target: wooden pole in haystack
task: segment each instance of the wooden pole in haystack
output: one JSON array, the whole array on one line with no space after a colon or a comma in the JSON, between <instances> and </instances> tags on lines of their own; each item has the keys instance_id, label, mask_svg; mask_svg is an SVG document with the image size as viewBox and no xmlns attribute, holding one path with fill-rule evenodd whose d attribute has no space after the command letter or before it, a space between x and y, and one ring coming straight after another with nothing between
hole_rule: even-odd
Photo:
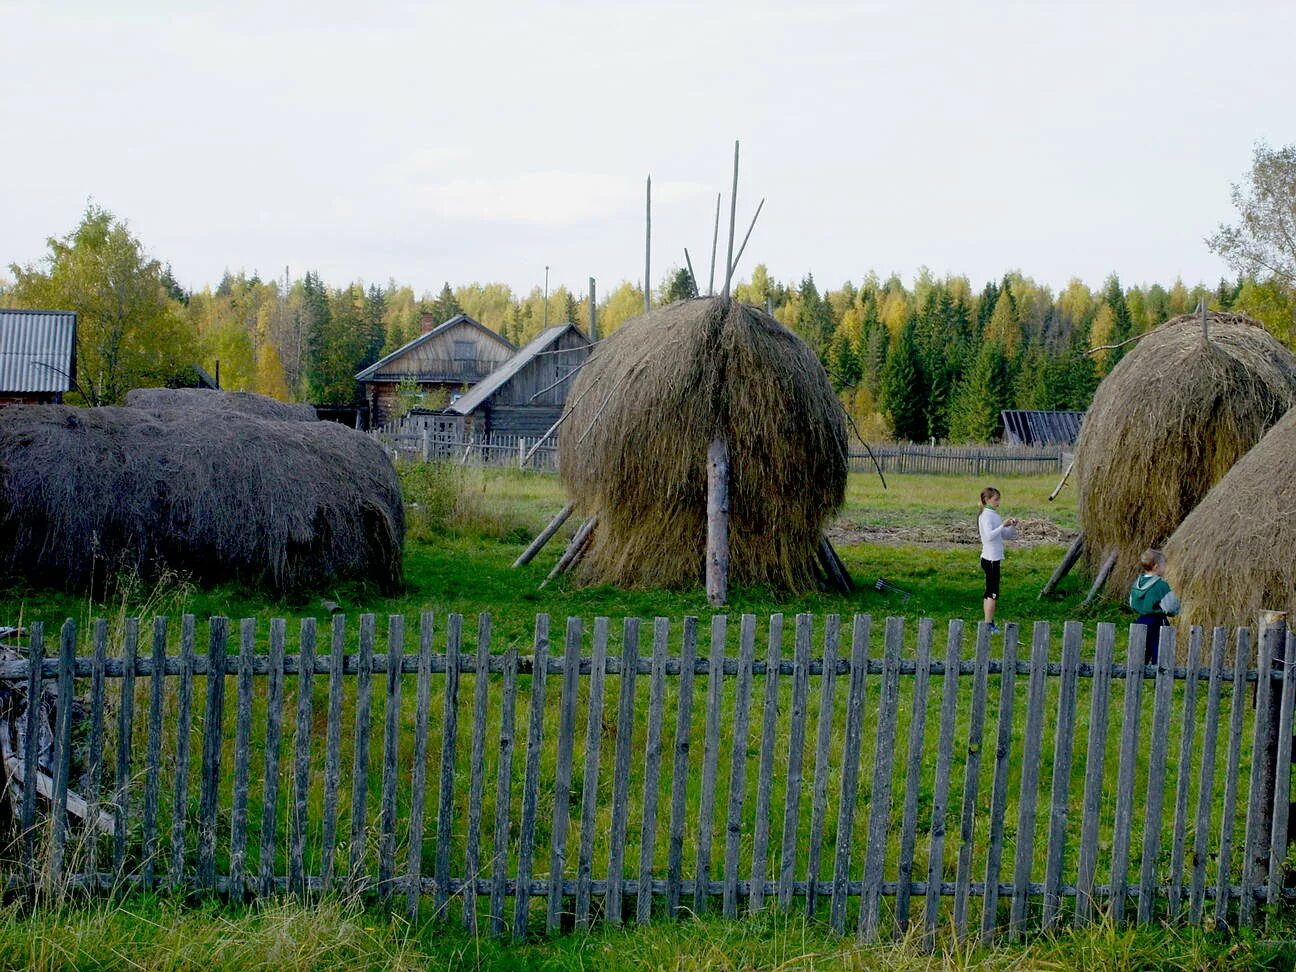
<instances>
[{"instance_id":1,"label":"wooden pole in haystack","mask_svg":"<svg viewBox=\"0 0 1296 972\"><path fill-rule=\"evenodd\" d=\"M589 337L592 342L597 342L596 303L596 293L595 278L589 277Z\"/></svg>"},{"instance_id":2,"label":"wooden pole in haystack","mask_svg":"<svg viewBox=\"0 0 1296 972\"><path fill-rule=\"evenodd\" d=\"M694 298L700 296L696 278L687 247L684 247L684 253L689 274L691 291Z\"/></svg>"},{"instance_id":3,"label":"wooden pole in haystack","mask_svg":"<svg viewBox=\"0 0 1296 972\"><path fill-rule=\"evenodd\" d=\"M1084 535L1082 531L1072 543L1061 562L1039 593L1039 598L1044 598L1052 594L1058 583L1065 578L1083 552L1084 542Z\"/></svg>"},{"instance_id":4,"label":"wooden pole in haystack","mask_svg":"<svg viewBox=\"0 0 1296 972\"><path fill-rule=\"evenodd\" d=\"M1099 595L1114 567L1118 558L1118 551L1112 551L1102 565L1086 597L1081 606L1086 606L1093 602Z\"/></svg>"},{"instance_id":5,"label":"wooden pole in haystack","mask_svg":"<svg viewBox=\"0 0 1296 972\"><path fill-rule=\"evenodd\" d=\"M644 312L648 313L650 309L651 280L650 273L651 225L651 177L650 174L647 178L646 195L646 229L645 252L644 297Z\"/></svg>"},{"instance_id":6,"label":"wooden pole in haystack","mask_svg":"<svg viewBox=\"0 0 1296 972\"><path fill-rule=\"evenodd\" d=\"M717 435L709 444L707 460L707 537L705 575L708 600L713 607L726 603L729 569L729 447L726 439Z\"/></svg>"},{"instance_id":7,"label":"wooden pole in haystack","mask_svg":"<svg viewBox=\"0 0 1296 972\"><path fill-rule=\"evenodd\" d=\"M579 529L570 542L562 556L538 587L542 588L558 575L571 569L583 554L589 542L593 530L597 522L597 517L590 517Z\"/></svg>"},{"instance_id":8,"label":"wooden pole in haystack","mask_svg":"<svg viewBox=\"0 0 1296 972\"><path fill-rule=\"evenodd\" d=\"M726 300L729 298L732 273L734 236L735 232L736 210L736 199L739 165L739 143L736 139L735 143L733 180L731 196L731 207L726 264L726 272L723 292L723 296Z\"/></svg>"},{"instance_id":9,"label":"wooden pole in haystack","mask_svg":"<svg viewBox=\"0 0 1296 972\"><path fill-rule=\"evenodd\" d=\"M574 509L574 504L568 503L551 521L515 561L512 566L516 568L528 564L546 544L570 516Z\"/></svg>"},{"instance_id":10,"label":"wooden pole in haystack","mask_svg":"<svg viewBox=\"0 0 1296 972\"><path fill-rule=\"evenodd\" d=\"M713 233L713 244L711 254L711 260L708 289L708 296L714 295L714 276L718 239L718 234L722 194L717 192L714 228Z\"/></svg>"},{"instance_id":11,"label":"wooden pole in haystack","mask_svg":"<svg viewBox=\"0 0 1296 972\"><path fill-rule=\"evenodd\" d=\"M754 214L751 222L736 256L730 269L731 274L736 272L736 265L740 261L753 229L764 203L765 199L762 198Z\"/></svg>"}]
</instances>

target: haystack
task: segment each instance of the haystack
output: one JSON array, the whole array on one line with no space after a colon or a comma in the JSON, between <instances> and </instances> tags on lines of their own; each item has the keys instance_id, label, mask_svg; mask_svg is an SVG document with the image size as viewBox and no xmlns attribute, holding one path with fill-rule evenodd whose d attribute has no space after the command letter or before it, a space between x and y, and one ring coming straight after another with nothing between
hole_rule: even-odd
<instances>
[{"instance_id":1,"label":"haystack","mask_svg":"<svg viewBox=\"0 0 1296 972\"><path fill-rule=\"evenodd\" d=\"M125 398L125 405L164 418L176 412L202 412L225 414L232 412L277 421L317 421L318 417L313 405L302 403L288 403L255 393L193 388L142 388L129 391Z\"/></svg>"},{"instance_id":2,"label":"haystack","mask_svg":"<svg viewBox=\"0 0 1296 972\"><path fill-rule=\"evenodd\" d=\"M1144 548L1161 546L1212 487L1296 401L1296 358L1257 322L1240 314L1208 314L1206 339L1199 314L1173 318L1140 340L1100 384L1085 418L1075 454L1079 513L1086 557L1096 574L1114 552L1115 564L1108 576L1107 590L1123 595L1138 568L1138 559Z\"/></svg>"},{"instance_id":3,"label":"haystack","mask_svg":"<svg viewBox=\"0 0 1296 972\"><path fill-rule=\"evenodd\" d=\"M368 579L387 592L401 587L404 515L396 473L382 448L365 436L334 423L266 420L235 409L173 410L160 417L129 407L11 406L0 410L0 573L80 589L127 569L150 577L165 568L183 571L203 583L237 580L279 593L309 589L344 578Z\"/></svg>"},{"instance_id":4,"label":"haystack","mask_svg":"<svg viewBox=\"0 0 1296 972\"><path fill-rule=\"evenodd\" d=\"M1289 624L1296 618L1296 408L1269 431L1254 448L1241 458L1184 520L1166 545L1169 579L1182 601L1181 618L1189 624L1255 625L1261 610L1287 611Z\"/></svg>"},{"instance_id":5,"label":"haystack","mask_svg":"<svg viewBox=\"0 0 1296 972\"><path fill-rule=\"evenodd\" d=\"M709 442L721 436L729 446L729 577L735 582L802 592L816 582L816 552L823 525L843 503L847 469L846 417L815 354L798 338L766 313L720 297L682 301L630 320L600 344L574 381L559 443L561 477L577 511L597 520L589 544L573 573L579 581L631 587L679 587L695 584L703 578L707 531L707 463Z\"/></svg>"}]
</instances>

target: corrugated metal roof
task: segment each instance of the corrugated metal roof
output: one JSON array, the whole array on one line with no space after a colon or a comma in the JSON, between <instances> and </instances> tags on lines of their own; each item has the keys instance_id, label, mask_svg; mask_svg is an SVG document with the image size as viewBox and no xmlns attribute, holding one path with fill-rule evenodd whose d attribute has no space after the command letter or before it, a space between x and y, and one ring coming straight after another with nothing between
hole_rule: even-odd
<instances>
[{"instance_id":1,"label":"corrugated metal roof","mask_svg":"<svg viewBox=\"0 0 1296 972\"><path fill-rule=\"evenodd\" d=\"M1084 411L1006 410L1001 412L1005 442L1011 445L1073 445L1078 437Z\"/></svg>"},{"instance_id":2,"label":"corrugated metal roof","mask_svg":"<svg viewBox=\"0 0 1296 972\"><path fill-rule=\"evenodd\" d=\"M466 415L473 411L510 380L529 362L570 330L574 330L584 338L583 334L572 322L549 327L525 346L493 373L475 385L466 393L449 406L446 411Z\"/></svg>"},{"instance_id":3,"label":"corrugated metal roof","mask_svg":"<svg viewBox=\"0 0 1296 972\"><path fill-rule=\"evenodd\" d=\"M482 331L489 337L504 345L510 350L516 350L516 346L501 335L465 314L458 314L427 332L421 334L394 351L385 356L355 375L356 380L363 381L374 380L384 366L399 358L412 349L444 333L451 328L462 324L466 324Z\"/></svg>"},{"instance_id":4,"label":"corrugated metal roof","mask_svg":"<svg viewBox=\"0 0 1296 972\"><path fill-rule=\"evenodd\" d=\"M77 315L71 312L57 311L0 309L0 393L36 393L65 392L71 390L75 376L75 348Z\"/></svg>"}]
</instances>

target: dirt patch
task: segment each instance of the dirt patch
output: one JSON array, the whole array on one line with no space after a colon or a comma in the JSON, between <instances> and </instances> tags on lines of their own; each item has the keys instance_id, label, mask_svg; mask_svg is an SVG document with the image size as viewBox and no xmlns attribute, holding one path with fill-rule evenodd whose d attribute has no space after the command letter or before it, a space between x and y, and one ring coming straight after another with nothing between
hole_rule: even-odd
<instances>
[{"instance_id":1,"label":"dirt patch","mask_svg":"<svg viewBox=\"0 0 1296 972\"><path fill-rule=\"evenodd\" d=\"M950 548L955 547L980 547L980 539L974 522L967 525L933 524L899 525L875 525L851 523L837 523L826 531L829 538L834 544L848 546L866 543L881 545L925 545ZM1077 531L1064 529L1049 519L1023 519L1017 525L1017 538L1009 543L1017 546L1058 545L1068 544L1077 536Z\"/></svg>"}]
</instances>

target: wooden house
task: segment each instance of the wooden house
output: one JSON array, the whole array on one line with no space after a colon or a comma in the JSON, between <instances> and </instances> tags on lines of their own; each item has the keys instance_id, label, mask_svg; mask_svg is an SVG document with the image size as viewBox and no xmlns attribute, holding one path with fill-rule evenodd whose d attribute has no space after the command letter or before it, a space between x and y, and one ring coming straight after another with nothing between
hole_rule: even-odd
<instances>
[{"instance_id":1,"label":"wooden house","mask_svg":"<svg viewBox=\"0 0 1296 972\"><path fill-rule=\"evenodd\" d=\"M547 329L521 349L502 366L450 403L446 408L436 411L420 409L410 416L414 428L428 428L437 436L461 441L471 438L482 439L495 436L523 436L534 439L542 435L558 420L566 401L572 377L592 351L592 342L575 324L565 323Z\"/></svg>"},{"instance_id":2,"label":"wooden house","mask_svg":"<svg viewBox=\"0 0 1296 972\"><path fill-rule=\"evenodd\" d=\"M39 404L62 403L63 394L75 388L77 314L64 311L0 309L0 404Z\"/></svg>"},{"instance_id":3,"label":"wooden house","mask_svg":"<svg viewBox=\"0 0 1296 972\"><path fill-rule=\"evenodd\" d=\"M402 382L413 382L434 407L448 402L451 395L468 389L498 369L515 354L518 348L504 338L463 313L435 326L430 315L424 315L422 334L358 373L356 377L362 386L364 399L368 404L370 421L375 426L385 425L397 414L399 388Z\"/></svg>"}]
</instances>

